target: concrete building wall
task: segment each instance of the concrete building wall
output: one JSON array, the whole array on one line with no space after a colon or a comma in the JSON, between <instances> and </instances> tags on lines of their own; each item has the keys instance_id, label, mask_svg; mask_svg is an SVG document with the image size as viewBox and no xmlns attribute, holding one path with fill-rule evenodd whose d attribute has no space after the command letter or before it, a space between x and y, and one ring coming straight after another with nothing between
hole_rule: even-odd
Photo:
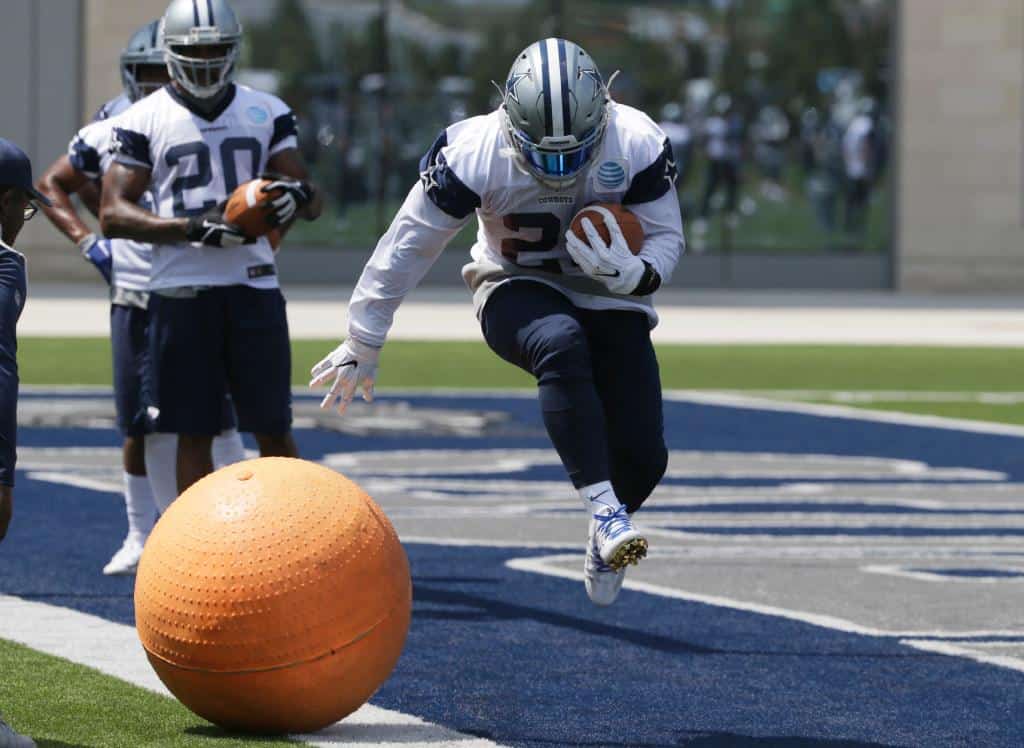
<instances>
[{"instance_id":1,"label":"concrete building wall","mask_svg":"<svg viewBox=\"0 0 1024 748\"><path fill-rule=\"evenodd\" d=\"M1024 0L903 0L901 17L899 169L897 287L902 290L1024 291Z\"/></svg>"},{"instance_id":2,"label":"concrete building wall","mask_svg":"<svg viewBox=\"0 0 1024 748\"><path fill-rule=\"evenodd\" d=\"M84 0L84 73L83 120L91 117L98 107L120 91L119 56L131 34L142 25L161 16L170 0Z\"/></svg>"}]
</instances>

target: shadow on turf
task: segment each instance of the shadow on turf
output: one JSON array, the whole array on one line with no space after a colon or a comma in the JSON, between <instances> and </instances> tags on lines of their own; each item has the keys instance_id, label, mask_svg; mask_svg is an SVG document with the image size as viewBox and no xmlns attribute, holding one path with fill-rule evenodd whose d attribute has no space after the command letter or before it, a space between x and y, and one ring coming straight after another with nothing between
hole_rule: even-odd
<instances>
[{"instance_id":1,"label":"shadow on turf","mask_svg":"<svg viewBox=\"0 0 1024 748\"><path fill-rule=\"evenodd\" d=\"M37 739L36 742L37 748L92 748L84 744L70 743L57 740Z\"/></svg>"}]
</instances>

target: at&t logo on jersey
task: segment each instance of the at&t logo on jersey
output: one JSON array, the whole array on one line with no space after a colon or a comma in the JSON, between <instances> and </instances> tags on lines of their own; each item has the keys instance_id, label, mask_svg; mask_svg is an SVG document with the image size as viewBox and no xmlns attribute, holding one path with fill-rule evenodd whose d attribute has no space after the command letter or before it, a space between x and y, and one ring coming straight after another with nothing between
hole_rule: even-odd
<instances>
[{"instance_id":1,"label":"at&t logo on jersey","mask_svg":"<svg viewBox=\"0 0 1024 748\"><path fill-rule=\"evenodd\" d=\"M258 106L251 106L246 109L247 116L252 123L257 125L261 125L267 122L269 115L267 111L263 108Z\"/></svg>"},{"instance_id":2,"label":"at&t logo on jersey","mask_svg":"<svg viewBox=\"0 0 1024 748\"><path fill-rule=\"evenodd\" d=\"M606 190L613 190L622 186L626 180L626 173L622 164L616 160L609 160L600 164L595 177L600 187Z\"/></svg>"}]
</instances>

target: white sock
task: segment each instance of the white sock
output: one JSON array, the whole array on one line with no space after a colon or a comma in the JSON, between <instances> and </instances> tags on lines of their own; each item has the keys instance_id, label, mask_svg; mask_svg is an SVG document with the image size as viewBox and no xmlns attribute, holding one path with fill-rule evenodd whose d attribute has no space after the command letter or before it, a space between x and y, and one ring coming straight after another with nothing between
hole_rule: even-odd
<instances>
[{"instance_id":1,"label":"white sock","mask_svg":"<svg viewBox=\"0 0 1024 748\"><path fill-rule=\"evenodd\" d=\"M176 467L177 459L177 435L168 433L154 433L146 435L144 444L146 467L154 503L162 514L178 496Z\"/></svg>"},{"instance_id":2,"label":"white sock","mask_svg":"<svg viewBox=\"0 0 1024 748\"><path fill-rule=\"evenodd\" d=\"M124 492L127 514L129 536L134 536L143 544L151 531L156 519L156 508L148 477L134 475L124 472Z\"/></svg>"},{"instance_id":3,"label":"white sock","mask_svg":"<svg viewBox=\"0 0 1024 748\"><path fill-rule=\"evenodd\" d=\"M216 470L226 466L246 459L244 447L240 433L236 429L224 430L213 439L212 453L214 468Z\"/></svg>"},{"instance_id":4,"label":"white sock","mask_svg":"<svg viewBox=\"0 0 1024 748\"><path fill-rule=\"evenodd\" d=\"M615 493L610 481L603 481L577 489L587 511L593 514L610 514L617 510L622 505Z\"/></svg>"}]
</instances>

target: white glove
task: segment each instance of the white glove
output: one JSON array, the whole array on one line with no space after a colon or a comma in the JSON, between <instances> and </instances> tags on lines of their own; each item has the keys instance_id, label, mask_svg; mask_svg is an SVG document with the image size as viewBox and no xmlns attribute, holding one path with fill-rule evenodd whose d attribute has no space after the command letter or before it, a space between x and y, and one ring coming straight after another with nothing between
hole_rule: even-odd
<instances>
[{"instance_id":1,"label":"white glove","mask_svg":"<svg viewBox=\"0 0 1024 748\"><path fill-rule=\"evenodd\" d=\"M325 358L312 368L310 387L326 384L333 376L333 384L321 403L320 408L330 408L337 400L337 410L340 416L352 400L357 388L362 387L364 400L372 403L375 378L381 349L367 345L350 337Z\"/></svg>"},{"instance_id":2,"label":"white glove","mask_svg":"<svg viewBox=\"0 0 1024 748\"><path fill-rule=\"evenodd\" d=\"M566 247L569 254L586 274L600 281L614 294L629 295L637 289L646 271L646 267L641 259L632 253L613 214L601 208L593 208L602 212L605 224L610 233L610 244L605 243L589 218L582 219L582 227L588 238L587 242L582 241L571 230L566 233Z\"/></svg>"}]
</instances>

